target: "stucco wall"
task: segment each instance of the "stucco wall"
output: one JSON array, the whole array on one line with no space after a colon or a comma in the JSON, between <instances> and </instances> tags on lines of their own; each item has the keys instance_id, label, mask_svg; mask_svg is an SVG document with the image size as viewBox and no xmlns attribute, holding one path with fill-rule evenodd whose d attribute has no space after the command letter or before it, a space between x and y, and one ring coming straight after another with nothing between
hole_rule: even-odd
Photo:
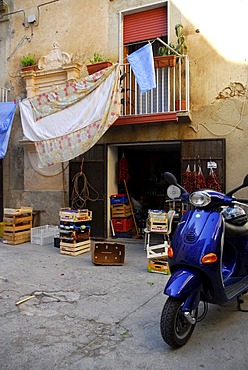
<instances>
[{"instance_id":1,"label":"stucco wall","mask_svg":"<svg viewBox=\"0 0 248 370\"><path fill-rule=\"evenodd\" d=\"M245 154L248 140L247 126L248 120L248 109L246 104L247 72L247 63L244 59L236 62L227 59L216 50L207 37L206 32L201 30L201 23L196 23L189 18L180 13L180 3L184 5L184 0L176 0L170 3L170 32L173 39L173 28L175 23L182 21L185 27L190 62L191 102L192 124L166 124L125 127L113 127L102 137L101 142L132 141L135 137L135 141L174 140L226 137L227 162L226 175L227 190L234 187L248 170ZM102 53L113 61L117 61L119 44L118 27L119 12L128 9L158 2L157 0L86 0L82 1L72 0L62 0L40 7L39 20L37 8L43 2L38 0L15 0L14 4L6 0L10 7L10 11L25 10L25 23L28 16L35 15L39 22L38 26L26 28L22 25L23 21L23 12L11 15L9 21L0 22L0 32L1 36L0 45L2 50L0 64L1 75L0 80L2 86L11 87L11 97L26 97L24 82L20 74L20 57L28 52L34 53L38 58L50 52L52 42L57 41L62 51L67 51L82 62L82 74L86 74L85 64L95 51ZM63 188L60 175L55 179L41 178L33 171L24 155L24 147L19 141L22 137L22 131L20 118L17 112L11 136L8 152L4 161L4 176L5 206L13 207L23 201L34 202L35 208L44 208L46 204L38 206L32 191L31 179L35 179L39 189L44 186L48 191L47 195L41 194L41 198L53 207L63 206ZM188 0L188 6L193 8L195 0ZM27 177L24 181L24 168ZM58 193L55 197L56 185ZM219 32L225 32L220 27ZM209 27L213 26L209 21Z\"/></svg>"}]
</instances>

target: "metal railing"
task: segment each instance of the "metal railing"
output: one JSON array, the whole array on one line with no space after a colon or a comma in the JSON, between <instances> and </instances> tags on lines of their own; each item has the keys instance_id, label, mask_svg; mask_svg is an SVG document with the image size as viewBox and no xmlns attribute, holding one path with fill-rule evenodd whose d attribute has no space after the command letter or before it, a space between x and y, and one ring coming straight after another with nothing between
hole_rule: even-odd
<instances>
[{"instance_id":1,"label":"metal railing","mask_svg":"<svg viewBox=\"0 0 248 370\"><path fill-rule=\"evenodd\" d=\"M8 97L9 89L1 87L0 88L0 102L6 102L8 101Z\"/></svg>"},{"instance_id":2,"label":"metal railing","mask_svg":"<svg viewBox=\"0 0 248 370\"><path fill-rule=\"evenodd\" d=\"M176 62L174 66L155 68L156 88L153 89L143 94L142 95L132 70L129 64L123 64L121 67L123 78L121 82L122 94L121 102L122 104L121 116L150 114L159 113L178 112L189 111L189 63L188 56L183 56L181 55L176 57Z\"/></svg>"}]
</instances>

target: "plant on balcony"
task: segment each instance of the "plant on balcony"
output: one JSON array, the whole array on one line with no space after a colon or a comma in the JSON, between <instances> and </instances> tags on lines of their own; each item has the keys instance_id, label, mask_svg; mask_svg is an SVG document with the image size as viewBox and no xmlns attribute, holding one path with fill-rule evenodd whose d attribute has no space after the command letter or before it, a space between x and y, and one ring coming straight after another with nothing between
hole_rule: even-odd
<instances>
[{"instance_id":1,"label":"plant on balcony","mask_svg":"<svg viewBox=\"0 0 248 370\"><path fill-rule=\"evenodd\" d=\"M177 39L177 44L175 45L171 42L166 46L161 46L159 49L159 55L158 57L154 57L154 62L155 68L171 67L175 66L179 59L176 55L178 55L176 53L183 55L185 55L187 51L187 47L185 42L184 27L182 24L183 23L179 23L175 25L175 32Z\"/></svg>"},{"instance_id":2,"label":"plant on balcony","mask_svg":"<svg viewBox=\"0 0 248 370\"><path fill-rule=\"evenodd\" d=\"M89 60L91 64L86 65L88 72L90 75L95 73L98 71L108 67L112 65L112 64L108 59L103 57L100 53L96 52L94 52L93 57L90 59Z\"/></svg>"},{"instance_id":3,"label":"plant on balcony","mask_svg":"<svg viewBox=\"0 0 248 370\"><path fill-rule=\"evenodd\" d=\"M28 53L27 55L23 55L20 60L21 65L22 67L22 71L34 70L36 66L36 58L34 54L32 54Z\"/></svg>"}]
</instances>

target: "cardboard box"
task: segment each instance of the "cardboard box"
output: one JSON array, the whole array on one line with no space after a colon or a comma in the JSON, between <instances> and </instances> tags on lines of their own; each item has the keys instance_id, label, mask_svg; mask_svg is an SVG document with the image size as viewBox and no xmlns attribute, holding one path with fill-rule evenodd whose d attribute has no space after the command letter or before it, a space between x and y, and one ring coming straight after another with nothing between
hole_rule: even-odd
<instances>
[{"instance_id":1,"label":"cardboard box","mask_svg":"<svg viewBox=\"0 0 248 370\"><path fill-rule=\"evenodd\" d=\"M125 245L117 243L105 242L97 242L93 245L92 252L92 262L97 265L122 265L124 264L125 254Z\"/></svg>"}]
</instances>

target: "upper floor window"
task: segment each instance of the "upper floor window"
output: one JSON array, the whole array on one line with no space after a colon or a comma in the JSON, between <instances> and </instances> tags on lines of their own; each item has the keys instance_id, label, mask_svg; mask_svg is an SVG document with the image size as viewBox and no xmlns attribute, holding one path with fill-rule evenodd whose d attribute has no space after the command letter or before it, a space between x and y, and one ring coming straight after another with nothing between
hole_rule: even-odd
<instances>
[{"instance_id":1,"label":"upper floor window","mask_svg":"<svg viewBox=\"0 0 248 370\"><path fill-rule=\"evenodd\" d=\"M168 25L167 6L161 6L163 7L154 8L147 10L129 14L124 16L123 27L123 35L124 53L124 57L128 54L130 54L141 47L145 45L147 41L155 39L157 37L161 38L163 41L167 42L168 36ZM158 50L161 45L160 41L156 41L152 44L154 55L158 55Z\"/></svg>"}]
</instances>

